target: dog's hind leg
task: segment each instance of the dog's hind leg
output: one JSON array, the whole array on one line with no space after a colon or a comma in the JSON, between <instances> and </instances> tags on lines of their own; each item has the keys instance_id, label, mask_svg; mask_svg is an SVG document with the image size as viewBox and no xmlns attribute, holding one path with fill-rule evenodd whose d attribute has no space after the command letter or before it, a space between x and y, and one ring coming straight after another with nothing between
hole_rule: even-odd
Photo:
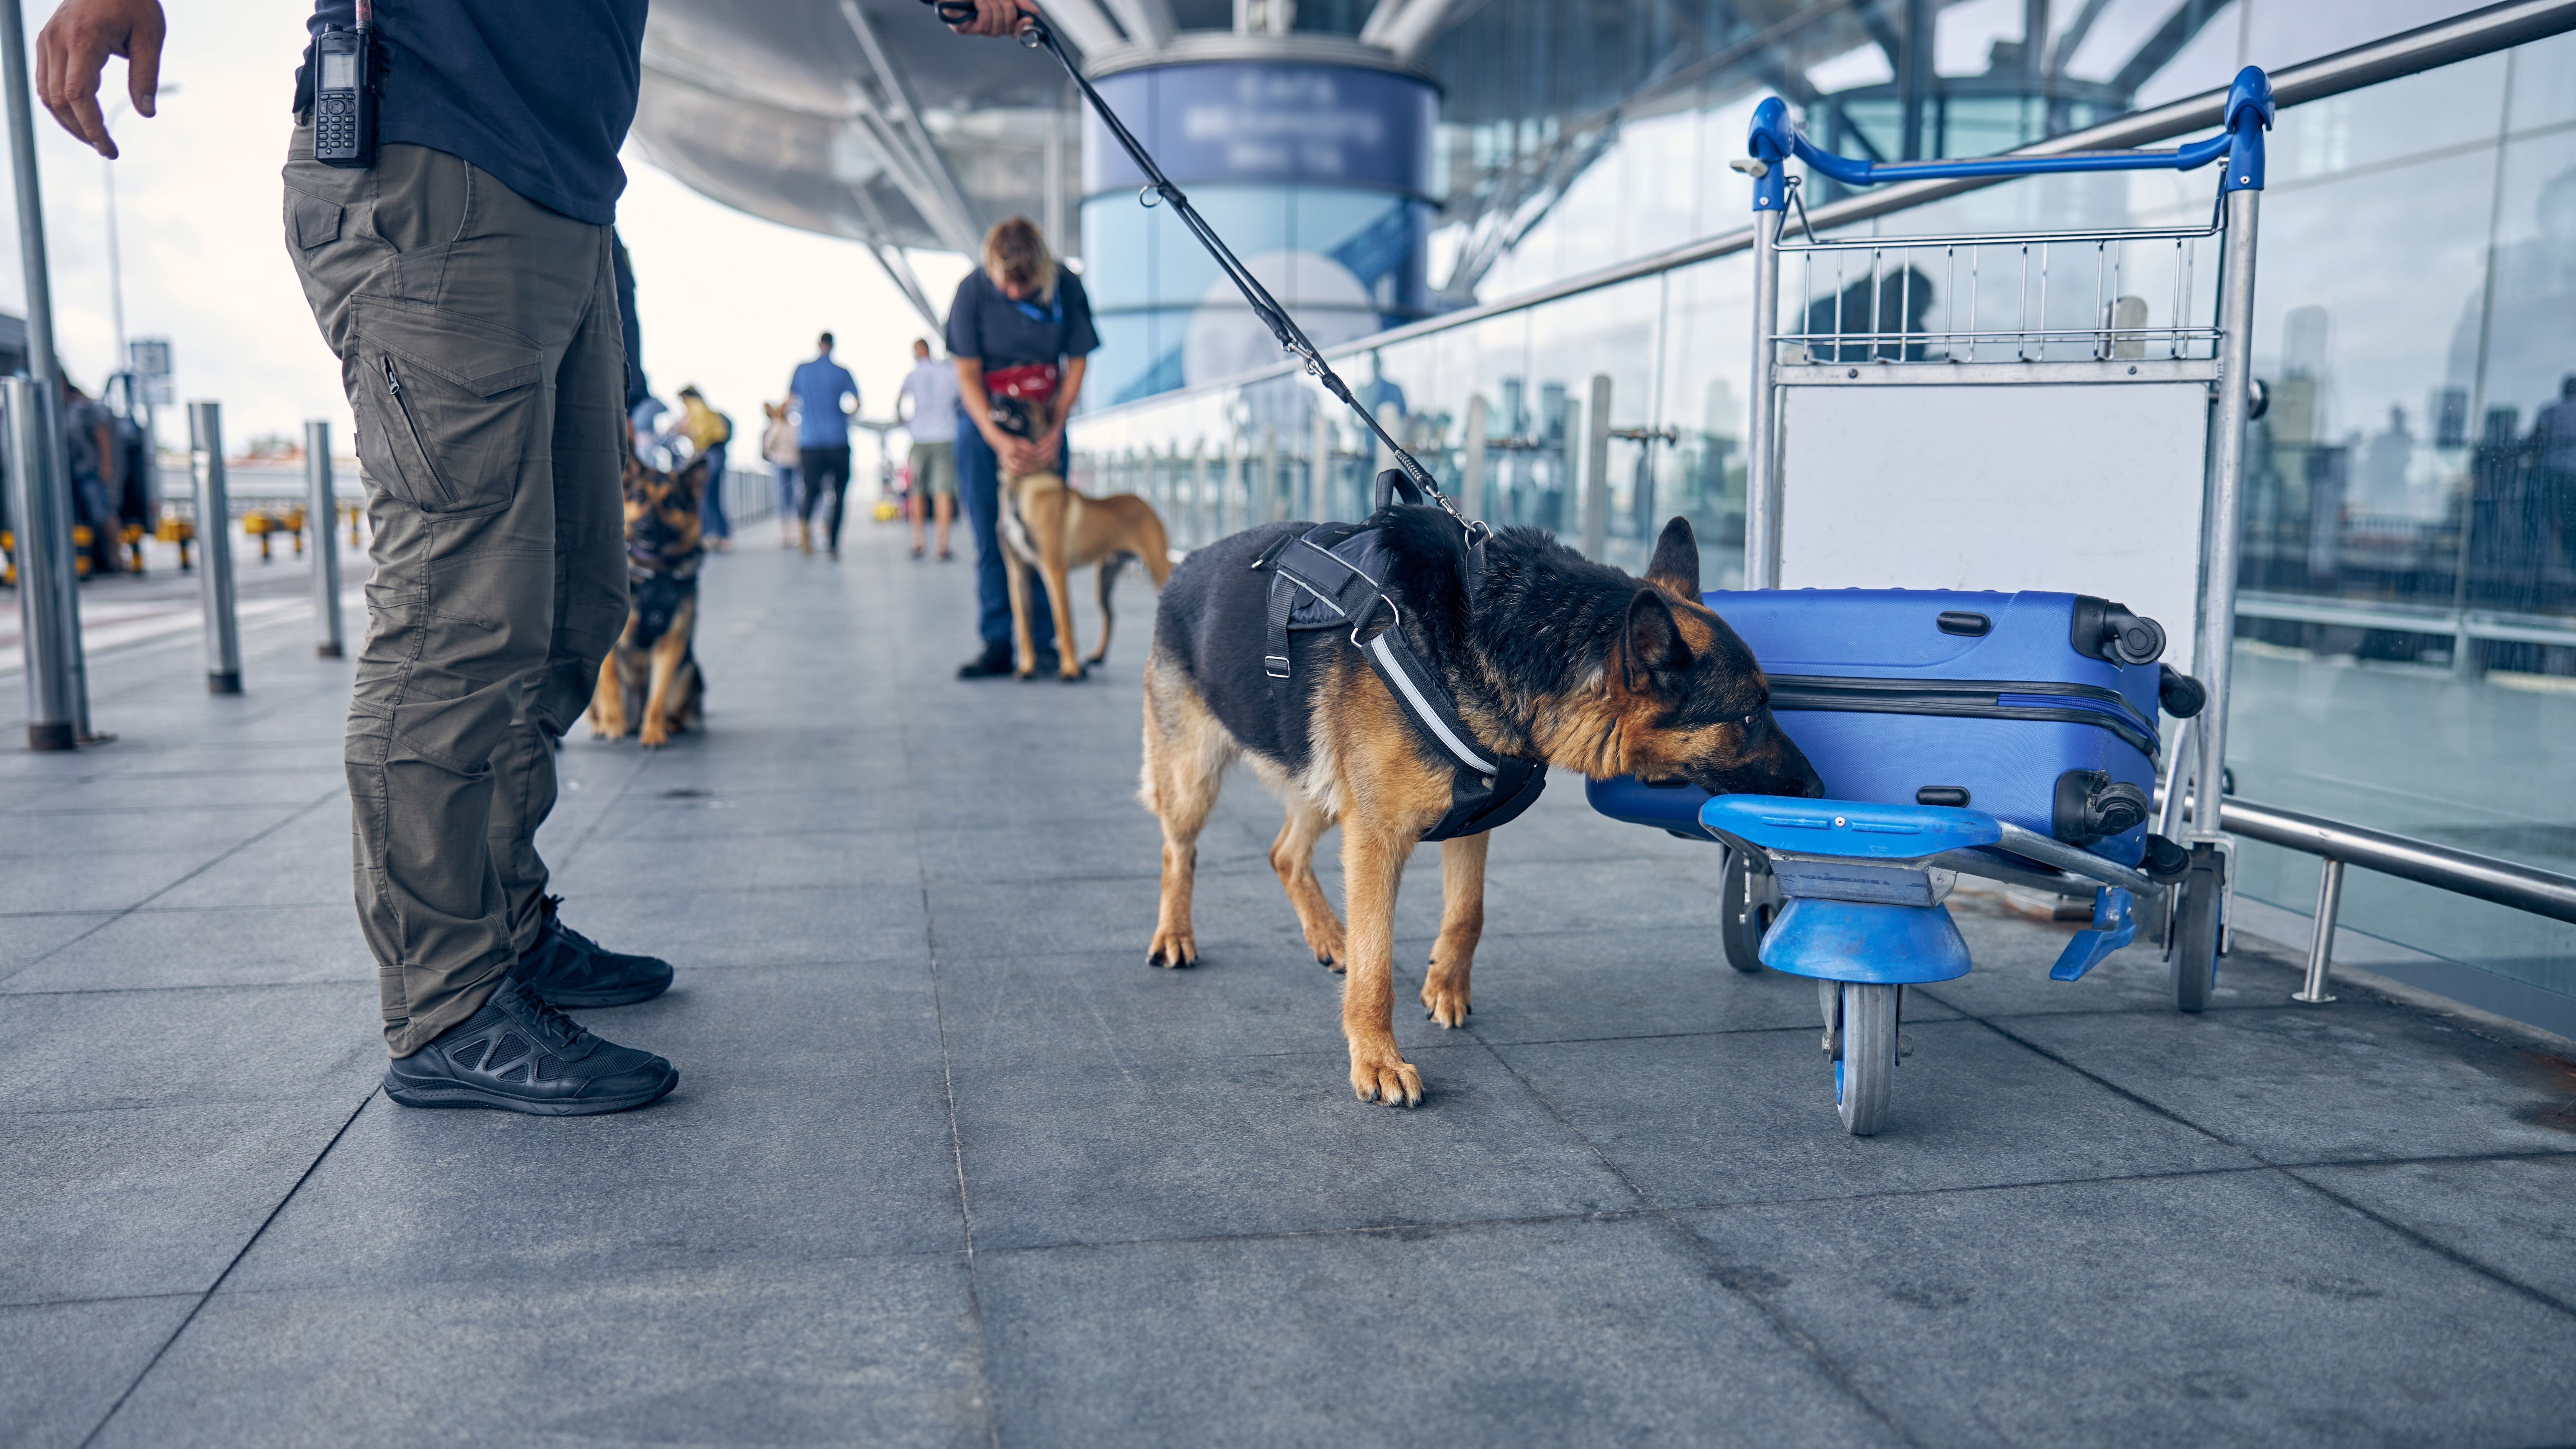
<instances>
[{"instance_id":1,"label":"dog's hind leg","mask_svg":"<svg viewBox=\"0 0 2576 1449\"><path fill-rule=\"evenodd\" d=\"M1172 680L1149 659L1145 676L1143 801L1159 818L1163 835L1158 921L1147 959L1149 965L1177 968L1194 965L1198 959L1192 920L1196 842L1219 796L1224 772L1236 752L1230 737L1184 682Z\"/></svg>"},{"instance_id":2,"label":"dog's hind leg","mask_svg":"<svg viewBox=\"0 0 2576 1449\"><path fill-rule=\"evenodd\" d=\"M1445 1028L1457 1028L1471 1011L1469 982L1472 960L1482 931L1485 870L1491 833L1481 832L1442 843L1443 907L1441 925L1434 944L1421 998L1429 1018Z\"/></svg>"},{"instance_id":3,"label":"dog's hind leg","mask_svg":"<svg viewBox=\"0 0 2576 1449\"><path fill-rule=\"evenodd\" d=\"M1097 596L1101 619L1101 633L1098 648L1086 661L1086 665L1098 665L1104 662L1108 651L1114 618L1114 592L1116 581L1131 555L1123 551L1113 551L1101 560L1097 570Z\"/></svg>"},{"instance_id":4,"label":"dog's hind leg","mask_svg":"<svg viewBox=\"0 0 2576 1449\"><path fill-rule=\"evenodd\" d=\"M1282 793L1287 816L1268 856L1298 917L1306 940L1318 963L1334 971L1343 970L1347 960L1345 931L1313 869L1313 859L1319 839L1332 823L1322 809L1292 785Z\"/></svg>"}]
</instances>

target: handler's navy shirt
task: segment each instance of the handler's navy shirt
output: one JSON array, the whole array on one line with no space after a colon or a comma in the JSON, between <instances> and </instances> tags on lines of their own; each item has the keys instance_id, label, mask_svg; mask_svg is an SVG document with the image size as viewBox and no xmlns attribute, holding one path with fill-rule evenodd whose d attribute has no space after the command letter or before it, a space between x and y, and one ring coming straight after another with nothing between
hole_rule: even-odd
<instances>
[{"instance_id":1,"label":"handler's navy shirt","mask_svg":"<svg viewBox=\"0 0 2576 1449\"><path fill-rule=\"evenodd\" d=\"M1015 304L980 267L970 272L959 286L951 305L946 330L947 349L953 357L979 358L988 373L1012 366L1058 363L1062 358L1085 356L1100 346L1087 296L1077 275L1058 267L1054 305L1031 298Z\"/></svg>"},{"instance_id":2,"label":"handler's navy shirt","mask_svg":"<svg viewBox=\"0 0 2576 1449\"><path fill-rule=\"evenodd\" d=\"M611 225L626 178L616 157L636 112L647 0L379 0L374 9L376 36L386 50L378 141L421 145L460 157L539 205L585 223ZM317 35L326 23L354 29L354 0L319 0L307 30ZM298 70L299 105L310 94Z\"/></svg>"}]
</instances>

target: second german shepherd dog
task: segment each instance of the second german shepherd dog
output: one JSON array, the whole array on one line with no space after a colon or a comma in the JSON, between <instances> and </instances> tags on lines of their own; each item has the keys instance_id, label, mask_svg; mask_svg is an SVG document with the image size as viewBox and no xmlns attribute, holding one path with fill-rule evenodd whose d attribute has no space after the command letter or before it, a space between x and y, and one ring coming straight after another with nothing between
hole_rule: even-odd
<instances>
[{"instance_id":1,"label":"second german shepherd dog","mask_svg":"<svg viewBox=\"0 0 2576 1449\"><path fill-rule=\"evenodd\" d=\"M703 681L692 649L700 563L704 555L700 507L709 479L709 459L700 454L674 474L650 467L629 454L623 481L631 601L629 619L602 667L588 717L596 738L622 738L633 729L648 750L666 744L671 734L702 722Z\"/></svg>"},{"instance_id":2,"label":"second german shepherd dog","mask_svg":"<svg viewBox=\"0 0 2576 1449\"><path fill-rule=\"evenodd\" d=\"M1318 961L1347 975L1342 1011L1352 1086L1361 1100L1413 1106L1424 1095L1419 1070L1401 1058L1391 1027L1393 912L1401 871L1424 833L1451 808L1453 765L1432 747L1341 630L1294 633L1286 707L1276 703L1263 664L1269 571L1251 568L1296 523L1254 527L1188 555L1163 591L1144 681L1142 801L1162 822L1161 903L1148 961L1179 968L1197 961L1191 914L1196 840L1238 755L1285 802L1287 820L1268 853ZM1701 601L1697 543L1681 517L1664 528L1644 579L1586 559L1535 528L1503 528L1488 542L1480 587L1470 600L1461 529L1432 507L1389 507L1369 521L1387 530L1389 586L1407 641L1449 689L1481 747L1593 777L1679 778L1712 791L1821 797L1824 787L1809 762L1772 721L1765 678L1746 644ZM1453 1028L1470 1012L1470 969L1483 924L1483 879L1490 835L1482 832L1442 843L1443 914L1420 997L1431 1019ZM1311 866L1319 835L1340 825L1348 930L1335 915Z\"/></svg>"},{"instance_id":3,"label":"second german shepherd dog","mask_svg":"<svg viewBox=\"0 0 2576 1449\"><path fill-rule=\"evenodd\" d=\"M1172 572L1165 529L1148 502L1131 494L1090 497L1072 489L1058 473L1006 474L1001 480L1001 535L1008 553L1006 573L1014 623L1016 672L1023 680L1034 676L1036 664L1030 624L1032 607L1050 607L1057 637L1060 678L1073 682L1106 657L1113 621L1112 595L1118 574L1129 557L1139 559L1159 590ZM1098 562L1098 595L1103 627L1098 648L1087 660L1076 661L1069 588L1070 571ZM1034 568L1047 596L1041 601L1030 597L1028 574Z\"/></svg>"}]
</instances>

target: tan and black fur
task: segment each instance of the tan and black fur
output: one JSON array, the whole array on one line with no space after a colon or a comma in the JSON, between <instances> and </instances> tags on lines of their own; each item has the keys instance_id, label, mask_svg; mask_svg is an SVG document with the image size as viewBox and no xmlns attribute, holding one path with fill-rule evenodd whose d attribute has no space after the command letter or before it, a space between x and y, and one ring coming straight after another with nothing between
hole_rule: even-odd
<instances>
[{"instance_id":1,"label":"tan and black fur","mask_svg":"<svg viewBox=\"0 0 2576 1449\"><path fill-rule=\"evenodd\" d=\"M1113 624L1113 595L1116 578L1129 557L1139 559L1159 590L1172 572L1165 529L1148 503L1130 493L1091 498L1069 487L1058 473L1005 474L1001 482L1002 513L1000 532L1010 557L1006 573L1014 623L1016 674L1023 679L1034 677L1036 663L1031 631L1029 572L1034 569L1042 582L1055 625L1061 677L1068 681L1082 679L1087 667L1105 660ZM1085 660L1076 660L1069 588L1069 572L1098 562L1098 598L1103 627L1098 648Z\"/></svg>"},{"instance_id":2,"label":"tan and black fur","mask_svg":"<svg viewBox=\"0 0 2576 1449\"><path fill-rule=\"evenodd\" d=\"M673 733L702 724L704 682L693 653L693 638L698 589L697 569L703 555L700 508L708 481L708 462L702 455L673 475L650 467L629 455L623 482L631 599L627 622L602 668L588 717L596 738L621 738L635 731L645 749L664 746Z\"/></svg>"},{"instance_id":3,"label":"tan and black fur","mask_svg":"<svg viewBox=\"0 0 2576 1449\"><path fill-rule=\"evenodd\" d=\"M1189 555L1164 590L1145 676L1142 800L1163 825L1161 904L1148 962L1178 968L1197 962L1191 907L1196 845L1230 763L1242 757L1286 805L1287 818L1269 853L1317 961L1346 975L1342 1013L1353 1088L1361 1099L1413 1106L1424 1095L1418 1070L1400 1057L1391 1028L1393 910L1402 871L1417 842L1451 807L1453 766L1429 744L1340 630L1293 634L1286 696L1275 696L1262 664L1268 570L1250 567L1294 523L1254 528ZM1821 796L1822 782L1769 715L1767 683L1744 642L1700 601L1697 543L1683 518L1665 527L1644 580L1587 560L1535 529L1505 529L1487 545L1485 571L1471 608L1460 530L1432 508L1382 510L1393 564L1386 581L1411 647L1441 676L1481 746L1588 776L1682 778L1714 791ZM1487 833L1442 842L1443 913L1420 998L1431 1020L1455 1028L1470 1011L1470 972L1483 924ZM1320 835L1340 826L1348 928L1335 916L1311 865Z\"/></svg>"}]
</instances>

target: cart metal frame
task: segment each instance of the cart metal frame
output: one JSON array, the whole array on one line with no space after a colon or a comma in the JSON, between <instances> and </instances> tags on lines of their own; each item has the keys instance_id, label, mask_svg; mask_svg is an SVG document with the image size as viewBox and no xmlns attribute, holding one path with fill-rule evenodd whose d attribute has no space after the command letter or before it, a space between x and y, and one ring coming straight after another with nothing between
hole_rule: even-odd
<instances>
[{"instance_id":1,"label":"cart metal frame","mask_svg":"<svg viewBox=\"0 0 2576 1449\"><path fill-rule=\"evenodd\" d=\"M2259 67L2238 73L2223 105L2221 134L2178 148L1887 163L1837 156L1810 143L1776 96L1756 108L1747 158L1734 164L1754 180L1754 312L1744 587L1779 588L1782 551L1782 412L1791 387L1982 386L2203 382L2212 390L2192 661L2208 702L2167 753L2171 797L2188 792L2192 762L2225 760L2247 427L2257 400L2250 362L2259 202L2265 181L2263 136L2276 115L2271 85ZM2222 162L2215 208L2208 225L1933 235L1819 237L1807 222L1790 161L1851 187L1936 179L2008 178L2092 171L2191 170ZM2232 847L2212 811L2181 838L2196 863L2182 890L2216 890L2218 924L2198 991L2186 988L2177 964L2177 1004L2190 1011L2203 1006L2233 892ZM2128 285L2136 273L2170 270L2168 310L2160 326ZM2053 321L2048 298L2053 281L2065 313L2069 286L2091 295L2090 319L2078 327ZM2204 245L2218 251L2214 309L2202 314L2193 281ZM1782 269L1796 261L1804 290L1794 326L1783 325ZM1917 273L1942 277L1939 326L1911 290ZM1986 308L1986 293L2009 286L2009 316ZM1854 294L1865 289L1866 315L1852 315Z\"/></svg>"}]
</instances>

